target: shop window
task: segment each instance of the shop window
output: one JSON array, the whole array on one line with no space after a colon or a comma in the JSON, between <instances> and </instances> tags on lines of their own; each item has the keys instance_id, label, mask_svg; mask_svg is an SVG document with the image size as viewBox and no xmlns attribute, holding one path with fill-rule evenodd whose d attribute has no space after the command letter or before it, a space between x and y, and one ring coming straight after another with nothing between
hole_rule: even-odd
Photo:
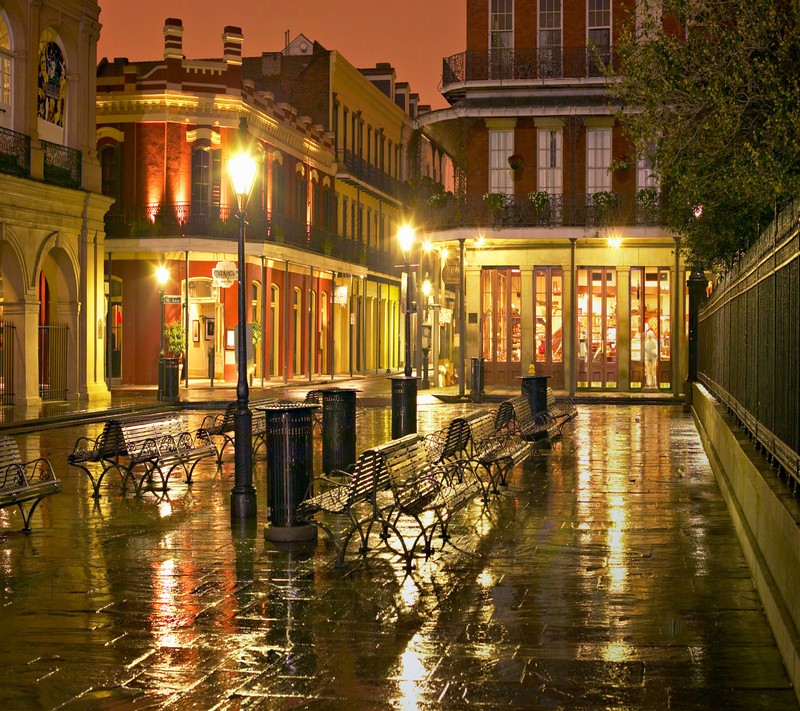
<instances>
[{"instance_id":1,"label":"shop window","mask_svg":"<svg viewBox=\"0 0 800 711\"><path fill-rule=\"evenodd\" d=\"M631 364L630 368L632 389L669 389L671 385L671 374L670 363L671 357L670 328L671 324L670 273L669 268L649 267L636 267L631 269L631 304L630 323L631 339L630 352Z\"/></svg>"}]
</instances>

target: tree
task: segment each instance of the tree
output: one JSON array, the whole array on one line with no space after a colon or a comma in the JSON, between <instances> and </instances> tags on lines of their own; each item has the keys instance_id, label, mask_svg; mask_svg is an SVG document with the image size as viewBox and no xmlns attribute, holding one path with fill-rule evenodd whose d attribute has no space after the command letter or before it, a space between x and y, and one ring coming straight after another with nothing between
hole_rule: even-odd
<instances>
[{"instance_id":1,"label":"tree","mask_svg":"<svg viewBox=\"0 0 800 711\"><path fill-rule=\"evenodd\" d=\"M639 23L630 17L618 45L619 63L610 88L612 99L619 106L619 116L641 154L649 156L660 178L666 204L663 223L681 236L687 259L694 265L707 267L728 265L757 235L759 227L768 224L781 202L800 192L800 77L796 68L800 59L800 4L795 0L639 0Z\"/></svg>"}]
</instances>

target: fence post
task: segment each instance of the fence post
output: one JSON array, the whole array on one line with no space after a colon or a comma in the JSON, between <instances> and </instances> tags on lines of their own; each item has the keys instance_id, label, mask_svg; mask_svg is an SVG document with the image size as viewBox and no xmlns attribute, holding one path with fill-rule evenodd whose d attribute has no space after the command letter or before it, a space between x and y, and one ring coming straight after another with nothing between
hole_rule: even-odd
<instances>
[{"instance_id":1,"label":"fence post","mask_svg":"<svg viewBox=\"0 0 800 711\"><path fill-rule=\"evenodd\" d=\"M687 368L687 375L684 385L684 402L683 409L687 412L691 410L693 395L693 383L697 381L698 369L698 341L699 311L701 303L704 299L707 282L706 278L701 270L694 268L688 279L689 303L688 363Z\"/></svg>"}]
</instances>

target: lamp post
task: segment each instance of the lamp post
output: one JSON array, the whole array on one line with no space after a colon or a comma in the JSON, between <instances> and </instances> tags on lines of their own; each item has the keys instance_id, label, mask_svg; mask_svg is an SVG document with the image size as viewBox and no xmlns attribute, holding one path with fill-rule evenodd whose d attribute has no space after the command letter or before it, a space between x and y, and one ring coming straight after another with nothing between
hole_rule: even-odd
<instances>
[{"instance_id":1,"label":"lamp post","mask_svg":"<svg viewBox=\"0 0 800 711\"><path fill-rule=\"evenodd\" d=\"M159 266L156 271L156 278L159 285L160 315L159 346L158 375L158 383L157 398L159 402L164 399L164 330L165 312L164 301L166 283L169 278L169 270L163 266Z\"/></svg>"},{"instance_id":2,"label":"lamp post","mask_svg":"<svg viewBox=\"0 0 800 711\"><path fill-rule=\"evenodd\" d=\"M417 425L416 418L417 380L412 376L411 357L411 313L413 306L411 296L411 267L410 260L415 237L414 229L409 226L402 226L398 232L398 241L403 254L406 279L405 338L405 362L404 375L392 378L392 438L395 439L416 432Z\"/></svg>"},{"instance_id":3,"label":"lamp post","mask_svg":"<svg viewBox=\"0 0 800 711\"><path fill-rule=\"evenodd\" d=\"M256 492L252 482L252 414L248 406L249 390L247 379L246 314L245 210L258 170L258 163L249 150L249 140L246 119L241 117L239 129L239 144L226 163L234 194L237 200L238 238L238 293L237 364L238 376L236 394L236 408L234 412L235 472L234 486L231 493L231 522L245 519L256 519Z\"/></svg>"},{"instance_id":4,"label":"lamp post","mask_svg":"<svg viewBox=\"0 0 800 711\"><path fill-rule=\"evenodd\" d=\"M424 317L422 327L422 344L421 348L423 356L423 372L422 389L430 389L429 368L429 357L431 346L431 337L432 329L429 319L429 315L431 308L431 293L432 287L427 272L422 287L423 299L423 309Z\"/></svg>"}]
</instances>

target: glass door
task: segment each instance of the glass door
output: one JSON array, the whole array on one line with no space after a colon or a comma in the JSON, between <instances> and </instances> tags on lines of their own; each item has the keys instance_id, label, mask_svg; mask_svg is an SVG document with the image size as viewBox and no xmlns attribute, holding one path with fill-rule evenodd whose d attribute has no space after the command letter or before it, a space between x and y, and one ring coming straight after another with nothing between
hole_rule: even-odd
<instances>
[{"instance_id":1,"label":"glass door","mask_svg":"<svg viewBox=\"0 0 800 711\"><path fill-rule=\"evenodd\" d=\"M518 268L490 268L482 270L481 279L481 317L480 328L481 354L484 360L485 385L510 385L516 383L515 378L521 375L521 292L521 280Z\"/></svg>"},{"instance_id":2,"label":"glass door","mask_svg":"<svg viewBox=\"0 0 800 711\"><path fill-rule=\"evenodd\" d=\"M577 316L578 350L577 357L577 387L588 388L617 388L617 297L616 270L606 267L582 267L577 270L578 311Z\"/></svg>"},{"instance_id":3,"label":"glass door","mask_svg":"<svg viewBox=\"0 0 800 711\"><path fill-rule=\"evenodd\" d=\"M563 348L563 272L561 268L551 267L544 267L535 269L535 333L534 354L536 374L551 376L550 386L558 388L564 387Z\"/></svg>"},{"instance_id":4,"label":"glass door","mask_svg":"<svg viewBox=\"0 0 800 711\"><path fill-rule=\"evenodd\" d=\"M671 347L670 340L671 330L670 273L669 268L660 267L633 267L631 271L631 389L671 389Z\"/></svg>"}]
</instances>

